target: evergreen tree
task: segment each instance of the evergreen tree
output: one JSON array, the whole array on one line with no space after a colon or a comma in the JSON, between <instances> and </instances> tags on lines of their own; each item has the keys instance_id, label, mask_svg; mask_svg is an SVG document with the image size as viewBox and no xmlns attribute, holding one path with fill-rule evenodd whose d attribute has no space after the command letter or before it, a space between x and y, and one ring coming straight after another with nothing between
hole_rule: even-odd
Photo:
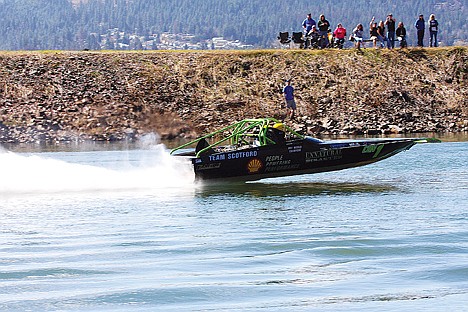
<instances>
[{"instance_id":1,"label":"evergreen tree","mask_svg":"<svg viewBox=\"0 0 468 312\"><path fill-rule=\"evenodd\" d=\"M410 44L416 36L413 24L420 12L427 17L434 12L439 22L439 39L443 45L468 44L468 24L466 20L468 9L467 1L443 2L436 0L395 1L383 0L377 3L369 0L338 1L326 0L315 2L307 0L274 1L249 0L91 0L72 5L71 0L9 0L0 2L0 49L5 50L36 49L69 49L96 48L103 46L99 36L107 34L108 30L117 28L126 35L146 36L163 32L195 34L201 41L220 36L233 40L237 39L259 47L269 47L276 42L278 31L302 31L301 24L307 13L311 12L315 20L323 13L335 28L337 23L341 23L350 31L359 23L363 24L367 34L369 22L373 15L378 20L385 20L386 15L391 12L398 22L403 21L407 27ZM110 49L118 42L127 44L125 37L106 40L104 48ZM95 34L94 40L90 34Z\"/></svg>"}]
</instances>

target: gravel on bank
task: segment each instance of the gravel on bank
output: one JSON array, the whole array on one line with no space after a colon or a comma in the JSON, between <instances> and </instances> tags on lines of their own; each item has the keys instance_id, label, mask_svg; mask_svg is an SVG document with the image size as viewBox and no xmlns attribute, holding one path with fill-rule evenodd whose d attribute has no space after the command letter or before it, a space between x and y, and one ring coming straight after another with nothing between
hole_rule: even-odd
<instances>
[{"instance_id":1,"label":"gravel on bank","mask_svg":"<svg viewBox=\"0 0 468 312\"><path fill-rule=\"evenodd\" d=\"M380 134L434 132L468 132L468 49L459 47L433 49L383 50L366 49L362 51L350 50L305 51L291 50L225 51L95 52L1 52L0 58L0 143L50 143L96 141L134 141L151 132L159 133L163 139L190 138L244 118L267 117L284 118L285 111L280 108L283 101L281 90L285 79L292 79L298 107L297 119L285 122L310 135L331 134Z\"/></svg>"}]
</instances>

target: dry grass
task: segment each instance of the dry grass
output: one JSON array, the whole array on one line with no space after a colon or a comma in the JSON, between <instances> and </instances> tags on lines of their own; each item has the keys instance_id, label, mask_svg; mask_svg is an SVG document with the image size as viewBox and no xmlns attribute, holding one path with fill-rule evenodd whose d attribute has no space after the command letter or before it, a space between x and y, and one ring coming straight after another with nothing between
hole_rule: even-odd
<instances>
[{"instance_id":1,"label":"dry grass","mask_svg":"<svg viewBox=\"0 0 468 312\"><path fill-rule=\"evenodd\" d=\"M422 114L445 114L450 111L457 111L461 118L467 118L468 49L464 47L394 50L296 50L201 51L88 51L84 52L64 51L32 51L0 52L0 110L5 111L4 122L19 124L30 121L37 113L39 103L47 110L63 107L62 111L55 112L54 118L60 118L66 129L70 124L84 132L94 115L114 113L104 119L111 125L121 124L127 127L176 133L176 129L207 131L233 120L266 116L281 117L284 112L279 109L283 101L281 92L285 79L293 79L300 115L315 119L334 119L344 123L367 121L370 113L391 115L405 110ZM92 131L105 131L93 124ZM77 111L80 116L72 116L69 111ZM82 106L95 108L83 111ZM14 109L16 114L7 114Z\"/></svg>"}]
</instances>

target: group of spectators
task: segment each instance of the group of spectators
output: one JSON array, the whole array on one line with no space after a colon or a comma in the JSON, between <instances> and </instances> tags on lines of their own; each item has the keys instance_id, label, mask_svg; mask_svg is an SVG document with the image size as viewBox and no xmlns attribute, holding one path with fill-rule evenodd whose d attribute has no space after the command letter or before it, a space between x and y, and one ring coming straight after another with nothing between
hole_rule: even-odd
<instances>
[{"instance_id":1,"label":"group of spectators","mask_svg":"<svg viewBox=\"0 0 468 312\"><path fill-rule=\"evenodd\" d=\"M343 47L347 34L345 29L340 22L329 38L330 28L330 24L322 13L317 24L310 13L302 24L303 29L306 40L305 48L308 48L312 41L318 40L320 49L331 46ZM384 48L385 46L389 49L395 48L395 41L398 40L401 48L407 47L406 35L406 29L402 21L396 24L396 20L390 12L387 16L385 21L376 22L375 17L373 17L369 24L370 41L372 41L375 48L379 47ZM430 47L437 47L438 22L435 18L435 14L431 14L428 24L430 35ZM353 30L349 40L354 41L356 48L360 49L364 40L364 28L362 24L358 24ZM423 48L423 43L426 26L423 14L421 14L414 24L417 31L418 46Z\"/></svg>"},{"instance_id":2,"label":"group of spectators","mask_svg":"<svg viewBox=\"0 0 468 312\"><path fill-rule=\"evenodd\" d=\"M437 47L438 45L437 37L438 31L438 22L436 19L434 14L431 14L429 20L428 24L430 36L430 47ZM419 19L415 22L415 26L417 30L418 46L423 47L423 42L425 30L425 22L423 14L419 15Z\"/></svg>"},{"instance_id":3,"label":"group of spectators","mask_svg":"<svg viewBox=\"0 0 468 312\"><path fill-rule=\"evenodd\" d=\"M308 48L312 44L316 42L319 48L324 48L330 46L330 40L329 36L330 28L330 24L323 14L321 14L317 23L312 17L310 12L305 19L302 24L304 32L305 42L305 48ZM337 28L333 33L333 38L342 42L343 45L346 35L346 30L340 22L337 27Z\"/></svg>"},{"instance_id":4,"label":"group of spectators","mask_svg":"<svg viewBox=\"0 0 468 312\"><path fill-rule=\"evenodd\" d=\"M380 47L384 48L385 44L389 50L395 48L395 41L398 40L402 48L407 46L406 39L406 29L402 21L396 27L396 20L390 12L385 21L376 22L374 16L369 24L370 30L370 37L369 41L373 41L373 45L376 49L379 43ZM317 24L309 12L303 23L305 42L305 49L317 38L321 49L330 46L330 37L334 44L341 43L341 48L346 38L346 30L340 22L329 38L330 30L330 23L326 20L324 14L321 15ZM286 118L295 119L296 105L294 95L294 89L291 84L291 79L288 79L282 91L286 102L281 106L287 108ZM431 14L428 24L430 35L430 47L438 47L437 39L438 23L434 14ZM360 49L364 40L364 28L362 24L358 24L353 30L349 39L355 42L356 48ZM418 46L423 47L423 42L426 24L422 13L414 24L417 31Z\"/></svg>"}]
</instances>

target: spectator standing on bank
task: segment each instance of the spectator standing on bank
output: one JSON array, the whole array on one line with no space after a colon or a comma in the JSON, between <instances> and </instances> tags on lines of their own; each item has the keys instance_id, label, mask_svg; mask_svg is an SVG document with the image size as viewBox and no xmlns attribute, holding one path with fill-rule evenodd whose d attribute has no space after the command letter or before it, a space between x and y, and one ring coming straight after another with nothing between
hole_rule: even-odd
<instances>
[{"instance_id":1,"label":"spectator standing on bank","mask_svg":"<svg viewBox=\"0 0 468 312\"><path fill-rule=\"evenodd\" d=\"M296 105L294 97L294 89L291 85L291 80L289 79L290 80L286 80L286 85L283 89L283 94L285 98L285 103L287 111L287 112L286 116L292 119L295 117Z\"/></svg>"},{"instance_id":2,"label":"spectator standing on bank","mask_svg":"<svg viewBox=\"0 0 468 312\"><path fill-rule=\"evenodd\" d=\"M313 20L312 16L310 12L308 15L307 13L307 18L303 21L302 25L304 30L304 34L307 35L311 30L314 25L316 25L316 23L314 19Z\"/></svg>"},{"instance_id":3,"label":"spectator standing on bank","mask_svg":"<svg viewBox=\"0 0 468 312\"><path fill-rule=\"evenodd\" d=\"M419 47L423 47L423 42L425 30L425 23L424 16L421 14L420 14L418 19L415 23L415 27L417 30L417 36L418 42L417 46Z\"/></svg>"},{"instance_id":4,"label":"spectator standing on bank","mask_svg":"<svg viewBox=\"0 0 468 312\"><path fill-rule=\"evenodd\" d=\"M375 17L373 17L369 25L370 39L371 40L372 40L374 48L377 48L378 32L377 28L377 24L375 21Z\"/></svg>"},{"instance_id":5,"label":"spectator standing on bank","mask_svg":"<svg viewBox=\"0 0 468 312\"><path fill-rule=\"evenodd\" d=\"M309 34L314 26L316 26L316 23L312 16L310 12L308 15L307 13L307 18L304 20L302 24L304 33L305 43L305 48L307 49L309 46L311 41L309 35Z\"/></svg>"},{"instance_id":6,"label":"spectator standing on bank","mask_svg":"<svg viewBox=\"0 0 468 312\"><path fill-rule=\"evenodd\" d=\"M438 22L435 18L435 15L431 13L430 18L428 23L430 35L430 47L438 47L437 35L438 33Z\"/></svg>"},{"instance_id":7,"label":"spectator standing on bank","mask_svg":"<svg viewBox=\"0 0 468 312\"><path fill-rule=\"evenodd\" d=\"M317 25L318 26L319 34L323 40L322 41L321 47L324 48L328 46L329 44L328 36L328 32L330 27L330 23L326 20L324 14L320 15L320 18Z\"/></svg>"},{"instance_id":8,"label":"spectator standing on bank","mask_svg":"<svg viewBox=\"0 0 468 312\"><path fill-rule=\"evenodd\" d=\"M393 49L395 45L395 38L396 24L396 20L391 13L389 14L388 14L385 24L387 27L387 46L389 49Z\"/></svg>"}]
</instances>

